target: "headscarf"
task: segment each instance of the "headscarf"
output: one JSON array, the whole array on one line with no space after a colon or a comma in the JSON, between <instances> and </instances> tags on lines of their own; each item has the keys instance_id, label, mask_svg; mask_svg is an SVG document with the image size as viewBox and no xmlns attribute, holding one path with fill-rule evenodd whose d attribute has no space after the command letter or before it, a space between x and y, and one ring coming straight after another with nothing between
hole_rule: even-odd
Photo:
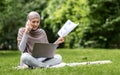
<instances>
[{"instance_id":1,"label":"headscarf","mask_svg":"<svg viewBox=\"0 0 120 75\"><path fill-rule=\"evenodd\" d=\"M38 18L40 21L40 17L39 13L38 13L34 11L33 11L29 13L27 17L27 20L30 20L34 18Z\"/></svg>"}]
</instances>

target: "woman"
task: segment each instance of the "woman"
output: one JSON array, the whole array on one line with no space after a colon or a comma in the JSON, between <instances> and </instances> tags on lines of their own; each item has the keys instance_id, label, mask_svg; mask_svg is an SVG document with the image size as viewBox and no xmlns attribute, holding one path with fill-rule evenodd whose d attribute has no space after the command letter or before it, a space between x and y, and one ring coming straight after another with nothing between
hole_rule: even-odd
<instances>
[{"instance_id":1,"label":"woman","mask_svg":"<svg viewBox=\"0 0 120 75\"><path fill-rule=\"evenodd\" d=\"M43 29L39 28L40 20L40 16L37 12L33 11L29 13L27 17L27 19L26 26L24 28L20 28L18 32L18 38L17 36L18 46L19 49L22 53L20 63L20 67L23 67L27 65L27 66L34 67L46 67L56 65L62 62L62 57L59 55L54 55L54 57L50 59L41 57L42 58L35 58L32 56L31 55L33 49L34 43L49 43L45 32ZM58 38L56 42L53 44L59 44L64 42L64 38L60 37L61 38Z\"/></svg>"}]
</instances>

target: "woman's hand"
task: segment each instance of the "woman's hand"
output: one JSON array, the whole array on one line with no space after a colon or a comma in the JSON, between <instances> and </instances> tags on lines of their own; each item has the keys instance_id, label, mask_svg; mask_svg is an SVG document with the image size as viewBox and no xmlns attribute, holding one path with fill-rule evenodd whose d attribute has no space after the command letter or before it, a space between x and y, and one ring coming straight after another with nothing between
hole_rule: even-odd
<instances>
[{"instance_id":1,"label":"woman's hand","mask_svg":"<svg viewBox=\"0 0 120 75\"><path fill-rule=\"evenodd\" d=\"M63 37L59 37L55 43L55 44L59 44L64 42L64 38Z\"/></svg>"},{"instance_id":2,"label":"woman's hand","mask_svg":"<svg viewBox=\"0 0 120 75\"><path fill-rule=\"evenodd\" d=\"M25 33L29 33L31 31L32 27L30 24L30 23L29 19L26 23L26 28Z\"/></svg>"}]
</instances>

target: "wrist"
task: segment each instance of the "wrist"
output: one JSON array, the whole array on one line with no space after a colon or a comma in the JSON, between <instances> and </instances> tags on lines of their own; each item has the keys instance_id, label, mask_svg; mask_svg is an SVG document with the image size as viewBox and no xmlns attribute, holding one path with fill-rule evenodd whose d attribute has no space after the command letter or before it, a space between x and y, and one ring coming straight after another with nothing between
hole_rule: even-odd
<instances>
[{"instance_id":1,"label":"wrist","mask_svg":"<svg viewBox=\"0 0 120 75\"><path fill-rule=\"evenodd\" d=\"M58 41L56 41L53 43L59 45Z\"/></svg>"},{"instance_id":2,"label":"wrist","mask_svg":"<svg viewBox=\"0 0 120 75\"><path fill-rule=\"evenodd\" d=\"M29 32L29 30L26 29L25 32L27 35Z\"/></svg>"}]
</instances>

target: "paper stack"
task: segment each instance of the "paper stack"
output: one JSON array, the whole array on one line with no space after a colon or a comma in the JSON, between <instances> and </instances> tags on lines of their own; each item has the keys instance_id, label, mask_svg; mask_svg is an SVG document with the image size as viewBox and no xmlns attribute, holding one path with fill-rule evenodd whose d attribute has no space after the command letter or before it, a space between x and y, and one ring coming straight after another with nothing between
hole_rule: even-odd
<instances>
[{"instance_id":1,"label":"paper stack","mask_svg":"<svg viewBox=\"0 0 120 75\"><path fill-rule=\"evenodd\" d=\"M75 23L70 20L67 20L65 24L63 26L58 32L58 34L60 37L64 37L72 31L78 24Z\"/></svg>"}]
</instances>

